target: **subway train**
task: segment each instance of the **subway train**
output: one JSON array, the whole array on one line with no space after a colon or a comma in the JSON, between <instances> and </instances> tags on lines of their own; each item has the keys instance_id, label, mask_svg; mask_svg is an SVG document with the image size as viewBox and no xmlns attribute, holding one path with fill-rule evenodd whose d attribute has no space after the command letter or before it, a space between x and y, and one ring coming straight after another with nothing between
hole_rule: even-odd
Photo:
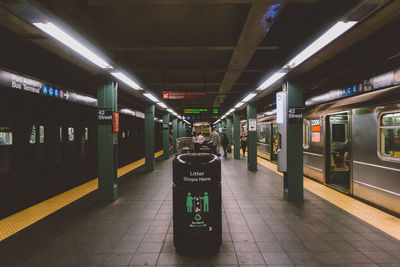
<instances>
[{"instance_id":1,"label":"subway train","mask_svg":"<svg viewBox=\"0 0 400 267\"><path fill-rule=\"evenodd\" d=\"M400 69L370 79L349 87L333 90L327 93L311 97L305 101L305 110L303 124L303 157L304 175L328 186L379 207L396 215L400 215ZM276 111L273 110L259 116L257 128L258 144L257 149L258 155L275 163L277 157L278 139L276 119Z\"/></svg>"},{"instance_id":2,"label":"subway train","mask_svg":"<svg viewBox=\"0 0 400 267\"><path fill-rule=\"evenodd\" d=\"M25 76L14 75L11 81L15 89L7 85L5 77L9 72L0 70L0 110L1 114L0 119L0 219L97 177L97 100L86 96L80 96L81 101L77 100L79 94L75 93L75 102L61 100L43 93L44 83L35 84L36 80L27 81ZM123 109L120 114L120 125L118 151L118 163L120 167L144 157L144 114L138 111L136 113L132 111L123 113ZM162 125L161 121L155 121L155 151L162 150ZM19 80L23 86L17 85ZM32 92L23 92L28 90Z\"/></svg>"}]
</instances>

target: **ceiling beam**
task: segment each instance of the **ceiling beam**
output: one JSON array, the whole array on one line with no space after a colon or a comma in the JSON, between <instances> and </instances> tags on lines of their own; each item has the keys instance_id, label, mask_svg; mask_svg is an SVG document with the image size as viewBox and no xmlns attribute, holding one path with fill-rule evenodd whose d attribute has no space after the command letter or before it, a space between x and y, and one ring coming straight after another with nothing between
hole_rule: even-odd
<instances>
[{"instance_id":1,"label":"ceiling beam","mask_svg":"<svg viewBox=\"0 0 400 267\"><path fill-rule=\"evenodd\" d=\"M112 1L106 0L89 0L88 6L105 6L122 5L126 6L141 5L183 5L181 4L190 5L196 5L201 4L199 5L210 4L261 4L267 2L264 0L144 0L146 1L140 0L116 0ZM274 3L286 3L307 4L326 3L332 0L275 0Z\"/></svg>"},{"instance_id":2,"label":"ceiling beam","mask_svg":"<svg viewBox=\"0 0 400 267\"><path fill-rule=\"evenodd\" d=\"M239 69L239 70L247 68L250 61L256 51L255 47L259 46L262 41L281 10L282 6L272 7L275 2L273 1L265 1L259 2L257 1L252 4L238 41L236 49L233 52L230 61L228 65L228 69ZM219 92L223 93L231 90L236 82L242 74L242 71L237 71L233 72L226 72L221 85L220 84ZM213 107L220 107L225 99L225 95L221 94L215 98ZM272 16L267 16L271 12L270 8L276 8L272 11L277 12Z\"/></svg>"},{"instance_id":3,"label":"ceiling beam","mask_svg":"<svg viewBox=\"0 0 400 267\"><path fill-rule=\"evenodd\" d=\"M217 86L221 85L221 82L166 82L164 83L149 83L149 86L152 87L159 87L172 86L170 87L177 86ZM250 85L250 83L234 83L234 85L242 85L242 86L246 85Z\"/></svg>"},{"instance_id":4,"label":"ceiling beam","mask_svg":"<svg viewBox=\"0 0 400 267\"><path fill-rule=\"evenodd\" d=\"M238 47L234 46L200 46L196 47L192 46L172 47L167 46L165 47L154 47L148 46L144 47L126 46L116 46L112 47L108 47L108 49L112 51L123 52L149 51L151 52L162 51L168 52L175 51L188 51L192 52L193 50L206 51L229 51L234 50ZM240 47L245 49L266 50L276 50L280 48L277 46L257 46L255 47Z\"/></svg>"}]
</instances>

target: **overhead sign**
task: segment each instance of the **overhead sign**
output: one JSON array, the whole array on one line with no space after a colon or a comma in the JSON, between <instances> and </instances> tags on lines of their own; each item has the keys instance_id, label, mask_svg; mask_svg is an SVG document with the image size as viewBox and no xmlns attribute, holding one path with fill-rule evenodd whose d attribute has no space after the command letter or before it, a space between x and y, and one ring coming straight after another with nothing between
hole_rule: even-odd
<instances>
[{"instance_id":1,"label":"overhead sign","mask_svg":"<svg viewBox=\"0 0 400 267\"><path fill-rule=\"evenodd\" d=\"M183 92L167 91L163 91L163 99L198 99L203 98L207 95L206 94L205 92Z\"/></svg>"},{"instance_id":2,"label":"overhead sign","mask_svg":"<svg viewBox=\"0 0 400 267\"><path fill-rule=\"evenodd\" d=\"M169 130L169 123L163 123L163 129L165 130Z\"/></svg>"},{"instance_id":3,"label":"overhead sign","mask_svg":"<svg viewBox=\"0 0 400 267\"><path fill-rule=\"evenodd\" d=\"M2 86L14 89L32 93L44 96L65 100L72 102L84 104L92 106L97 106L97 99L77 93L70 91L60 89L56 86L34 79L6 71L0 69L0 86Z\"/></svg>"},{"instance_id":4,"label":"overhead sign","mask_svg":"<svg viewBox=\"0 0 400 267\"><path fill-rule=\"evenodd\" d=\"M185 108L184 110L183 108L183 113L186 114L219 114L219 109L217 108Z\"/></svg>"}]
</instances>

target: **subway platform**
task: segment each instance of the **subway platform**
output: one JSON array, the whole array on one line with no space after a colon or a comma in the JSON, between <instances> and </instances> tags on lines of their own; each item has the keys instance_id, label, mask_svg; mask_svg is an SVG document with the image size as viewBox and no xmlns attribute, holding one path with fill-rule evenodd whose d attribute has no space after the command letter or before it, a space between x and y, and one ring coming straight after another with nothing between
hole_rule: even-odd
<instances>
[{"instance_id":1,"label":"subway platform","mask_svg":"<svg viewBox=\"0 0 400 267\"><path fill-rule=\"evenodd\" d=\"M172 235L172 160L157 160L155 172L145 172L143 166L123 176L119 183L119 199L111 204L103 203L97 200L97 191L93 192L10 237L0 242L0 266L12 267L17 266L58 266L192 266L400 266L400 241L305 189L304 196L304 203L293 204L284 200L282 196L282 176L258 163L258 172L248 172L246 159L236 160L229 158L222 158L223 219L223 245L217 254L199 258L183 256L175 252Z\"/></svg>"}]
</instances>

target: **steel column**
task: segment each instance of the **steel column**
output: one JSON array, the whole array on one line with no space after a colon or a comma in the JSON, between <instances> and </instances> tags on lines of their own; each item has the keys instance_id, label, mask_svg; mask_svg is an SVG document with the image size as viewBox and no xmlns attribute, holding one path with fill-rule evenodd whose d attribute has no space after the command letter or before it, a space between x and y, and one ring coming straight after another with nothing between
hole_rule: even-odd
<instances>
[{"instance_id":1,"label":"steel column","mask_svg":"<svg viewBox=\"0 0 400 267\"><path fill-rule=\"evenodd\" d=\"M98 124L98 128L97 132L98 136L98 186L100 199L111 202L116 200L118 196L117 169L118 158L117 157L117 148L118 134L113 132L113 128L112 123L108 124ZM98 88L98 108L109 110L116 112L117 110L117 82L110 82Z\"/></svg>"},{"instance_id":2,"label":"steel column","mask_svg":"<svg viewBox=\"0 0 400 267\"><path fill-rule=\"evenodd\" d=\"M252 103L248 103L247 106L247 139L248 149L247 158L248 166L248 170L253 171L257 171L257 131L255 130L250 130L249 127L249 122L253 120L256 120L257 116L257 111L255 105Z\"/></svg>"},{"instance_id":3,"label":"steel column","mask_svg":"<svg viewBox=\"0 0 400 267\"><path fill-rule=\"evenodd\" d=\"M145 114L145 169L148 171L153 171L155 167L154 149L155 129L154 117L155 113L155 107L154 105L150 105L146 107Z\"/></svg>"}]
</instances>

